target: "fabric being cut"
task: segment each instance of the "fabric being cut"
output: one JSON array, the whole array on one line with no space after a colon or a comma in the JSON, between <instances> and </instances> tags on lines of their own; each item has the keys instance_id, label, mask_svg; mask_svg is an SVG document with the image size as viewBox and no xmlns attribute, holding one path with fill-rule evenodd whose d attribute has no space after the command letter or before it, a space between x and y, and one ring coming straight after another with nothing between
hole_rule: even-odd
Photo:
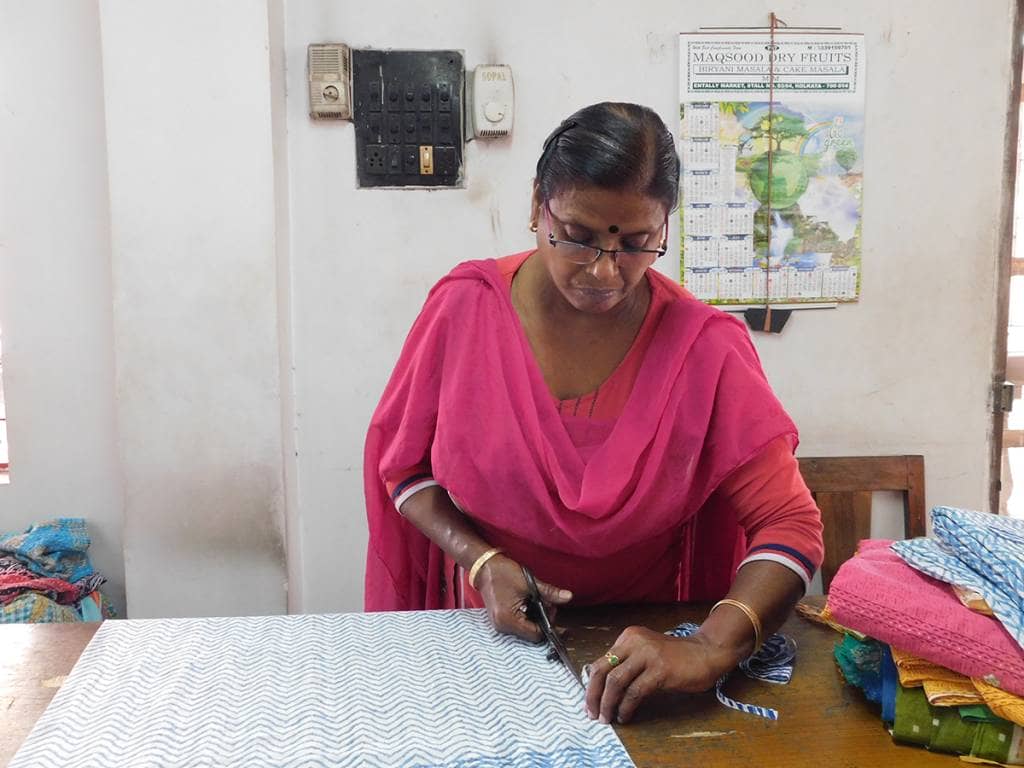
<instances>
[{"instance_id":1,"label":"fabric being cut","mask_svg":"<svg viewBox=\"0 0 1024 768\"><path fill-rule=\"evenodd\" d=\"M1024 520L973 511L940 506L933 509L931 515L935 538L922 538L893 542L892 549L914 568L944 582L979 593L993 614L1024 649Z\"/></svg>"},{"instance_id":2,"label":"fabric being cut","mask_svg":"<svg viewBox=\"0 0 1024 768\"><path fill-rule=\"evenodd\" d=\"M547 648L494 632L484 611L451 610L358 614L118 621L104 623L11 764L11 768L48 768L55 765L95 768L132 765L191 766L319 767L562 768L626 768L634 765L612 728L586 717L582 690L563 666L547 660Z\"/></svg>"}]
</instances>

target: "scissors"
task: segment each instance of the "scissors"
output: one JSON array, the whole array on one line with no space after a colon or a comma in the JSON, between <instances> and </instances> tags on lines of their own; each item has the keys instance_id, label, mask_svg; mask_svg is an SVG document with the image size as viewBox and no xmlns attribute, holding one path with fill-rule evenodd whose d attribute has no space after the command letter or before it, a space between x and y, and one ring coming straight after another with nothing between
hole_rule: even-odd
<instances>
[{"instance_id":1,"label":"scissors","mask_svg":"<svg viewBox=\"0 0 1024 768\"><path fill-rule=\"evenodd\" d=\"M552 625L546 611L534 576L526 566L522 566L522 571L530 593L525 609L525 616L538 625L551 649L548 658L552 660L559 660L572 675L579 684L584 687L580 673L573 664L568 654L566 647Z\"/></svg>"}]
</instances>

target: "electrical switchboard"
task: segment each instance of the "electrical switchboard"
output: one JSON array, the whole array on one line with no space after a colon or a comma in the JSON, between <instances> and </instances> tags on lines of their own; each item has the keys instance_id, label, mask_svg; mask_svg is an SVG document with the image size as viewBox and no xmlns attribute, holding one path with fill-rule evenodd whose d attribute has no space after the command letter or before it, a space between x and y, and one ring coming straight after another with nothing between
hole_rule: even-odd
<instances>
[{"instance_id":1,"label":"electrical switchboard","mask_svg":"<svg viewBox=\"0 0 1024 768\"><path fill-rule=\"evenodd\" d=\"M455 187L461 185L463 149L463 97L464 70L462 53L458 51L395 51L371 50L352 50L353 120L355 125L357 179L360 187Z\"/></svg>"}]
</instances>

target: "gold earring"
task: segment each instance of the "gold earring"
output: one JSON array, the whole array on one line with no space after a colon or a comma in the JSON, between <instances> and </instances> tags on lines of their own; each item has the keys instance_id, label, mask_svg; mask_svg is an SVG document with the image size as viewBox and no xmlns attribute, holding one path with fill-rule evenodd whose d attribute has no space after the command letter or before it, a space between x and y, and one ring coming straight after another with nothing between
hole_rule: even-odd
<instances>
[{"instance_id":1,"label":"gold earring","mask_svg":"<svg viewBox=\"0 0 1024 768\"><path fill-rule=\"evenodd\" d=\"M538 228L536 222L532 221L531 220L529 227L529 231L534 233L538 231Z\"/></svg>"}]
</instances>

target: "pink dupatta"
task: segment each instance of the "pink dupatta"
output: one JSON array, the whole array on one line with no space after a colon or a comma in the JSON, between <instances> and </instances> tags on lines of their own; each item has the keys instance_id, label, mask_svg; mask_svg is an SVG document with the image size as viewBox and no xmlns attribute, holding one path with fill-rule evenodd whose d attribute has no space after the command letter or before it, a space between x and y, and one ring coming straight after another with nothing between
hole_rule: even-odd
<instances>
[{"instance_id":1,"label":"pink dupatta","mask_svg":"<svg viewBox=\"0 0 1024 768\"><path fill-rule=\"evenodd\" d=\"M367 611L454 607L454 597L442 552L395 511L384 480L429 458L433 475L482 530L541 546L510 554L544 578L546 558L553 567L561 552L601 559L668 535L682 539L677 599L693 599L725 593L734 573L741 533L730 510L706 502L721 481L778 436L790 435L795 445L797 431L770 389L748 334L737 320L700 302L652 269L647 276L679 297L664 310L626 406L602 443L581 455L557 411L494 260L461 263L433 288L408 338L370 425L366 442L364 474L369 530L365 601Z\"/></svg>"}]
</instances>

